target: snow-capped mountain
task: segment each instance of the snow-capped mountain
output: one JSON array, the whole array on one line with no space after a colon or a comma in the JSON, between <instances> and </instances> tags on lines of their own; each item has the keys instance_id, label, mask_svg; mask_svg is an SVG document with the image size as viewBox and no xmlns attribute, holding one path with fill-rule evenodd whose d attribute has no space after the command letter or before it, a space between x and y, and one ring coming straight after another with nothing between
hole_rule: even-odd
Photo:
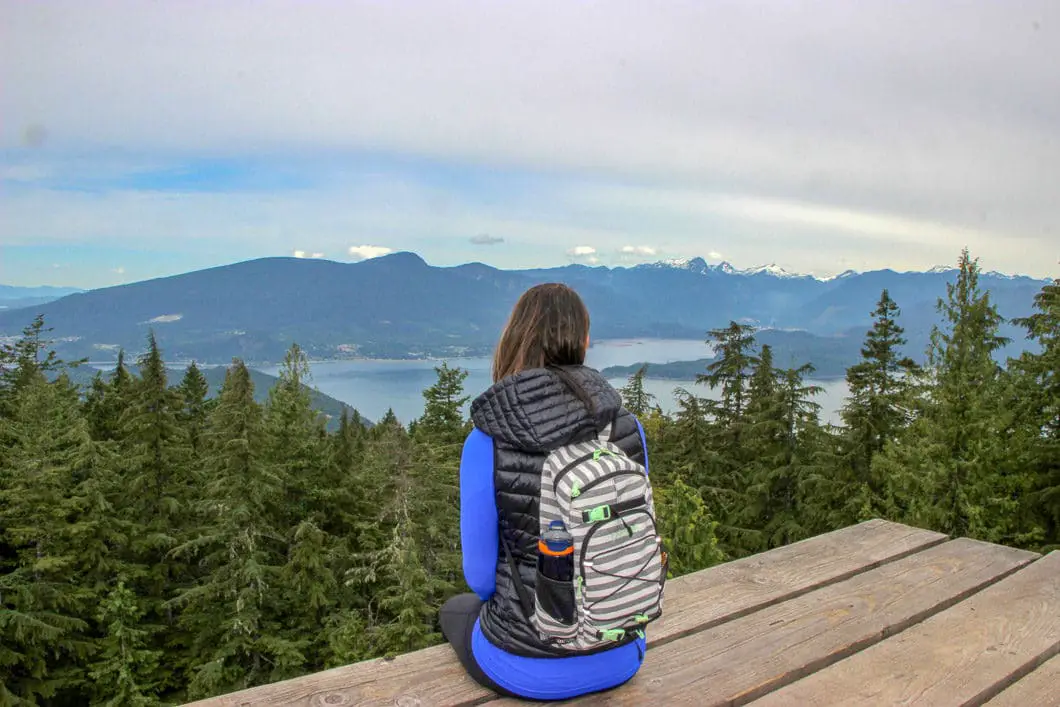
<instances>
[{"instance_id":1,"label":"snow-capped mountain","mask_svg":"<svg viewBox=\"0 0 1060 707\"><path fill-rule=\"evenodd\" d=\"M691 258L675 258L637 266L643 268L670 268L690 271L699 274L716 274L749 276L764 275L780 278L800 278L813 276L792 273L773 263L745 269L738 269L725 260L716 265L708 264L702 257L693 257Z\"/></svg>"},{"instance_id":2,"label":"snow-capped mountain","mask_svg":"<svg viewBox=\"0 0 1060 707\"><path fill-rule=\"evenodd\" d=\"M784 279L811 279L821 282L833 282L864 274L850 268L836 275L824 276L791 272L774 263L741 269L735 267L728 262L722 262L716 265L709 264L701 257L690 258L676 258L635 266L639 268L670 268L689 271L701 274L719 274L745 276L753 276L764 275ZM957 268L950 265L937 265L925 271L906 271L900 274L949 274L957 272ZM1007 274L996 271L983 272L981 276L1006 280L1013 280L1029 277L1021 274Z\"/></svg>"},{"instance_id":3,"label":"snow-capped mountain","mask_svg":"<svg viewBox=\"0 0 1060 707\"><path fill-rule=\"evenodd\" d=\"M740 274L749 276L756 275L768 275L780 278L793 278L810 277L812 276L792 273L773 263L767 265L763 265L747 269L736 271Z\"/></svg>"}]
</instances>

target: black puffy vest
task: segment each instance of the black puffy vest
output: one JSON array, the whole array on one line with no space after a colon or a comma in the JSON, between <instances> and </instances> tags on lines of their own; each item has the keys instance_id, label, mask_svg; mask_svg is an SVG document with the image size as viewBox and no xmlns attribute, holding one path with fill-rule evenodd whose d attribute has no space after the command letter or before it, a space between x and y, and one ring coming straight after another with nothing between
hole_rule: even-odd
<instances>
[{"instance_id":1,"label":"black puffy vest","mask_svg":"<svg viewBox=\"0 0 1060 707\"><path fill-rule=\"evenodd\" d=\"M508 377L496 383L474 400L471 407L471 418L476 427L491 437L494 443L494 485L501 532L507 540L527 591L532 597L535 590L536 545L540 529L538 510L541 473L545 459L550 451L564 444L588 440L598 435L608 424L612 425L610 439L632 458L644 464L644 452L635 417L622 407L621 396L598 371L583 366L566 368L580 386L594 401L596 415L591 415L585 406L556 374L546 369L531 369ZM482 606L480 625L486 638L509 653L533 657L570 655L541 642L523 615L519 599L503 549L498 545L495 594Z\"/></svg>"}]
</instances>

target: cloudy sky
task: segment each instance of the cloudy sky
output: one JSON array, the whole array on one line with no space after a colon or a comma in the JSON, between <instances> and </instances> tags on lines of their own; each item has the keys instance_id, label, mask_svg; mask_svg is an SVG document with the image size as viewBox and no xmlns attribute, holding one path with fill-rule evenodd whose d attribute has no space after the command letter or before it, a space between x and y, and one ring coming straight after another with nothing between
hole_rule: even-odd
<instances>
[{"instance_id":1,"label":"cloudy sky","mask_svg":"<svg viewBox=\"0 0 1060 707\"><path fill-rule=\"evenodd\" d=\"M1053 0L885 1L535 0L531 2L194 0L156 2L0 0L0 284L102 286L264 256L298 256L354 260L396 250L414 250L434 265L479 261L502 267L536 267L582 261L613 265L697 255L746 267L772 262L793 271L827 275L849 268L921 269L953 262L966 244L988 269L1055 277L1060 267L1060 4Z\"/></svg>"}]
</instances>

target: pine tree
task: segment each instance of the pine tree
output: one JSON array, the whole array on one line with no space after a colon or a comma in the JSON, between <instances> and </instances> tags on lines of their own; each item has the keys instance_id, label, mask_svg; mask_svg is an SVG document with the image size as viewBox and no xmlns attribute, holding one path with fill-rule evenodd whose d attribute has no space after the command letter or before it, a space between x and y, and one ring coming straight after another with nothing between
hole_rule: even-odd
<instances>
[{"instance_id":1,"label":"pine tree","mask_svg":"<svg viewBox=\"0 0 1060 707\"><path fill-rule=\"evenodd\" d=\"M424 390L425 410L417 425L417 434L420 439L430 440L441 445L460 445L469 430L461 410L469 398L464 393L463 385L468 375L468 371L458 368L451 368L444 362L435 369L437 379L434 385Z\"/></svg>"},{"instance_id":2,"label":"pine tree","mask_svg":"<svg viewBox=\"0 0 1060 707\"><path fill-rule=\"evenodd\" d=\"M978 283L979 265L964 249L959 260L959 272L956 283L947 283L947 299L939 299L938 308L946 324L933 330L928 359L930 394L922 413L896 443L886 445L884 453L875 459L872 473L887 480L891 506L907 520L956 536L968 536L990 541L1000 541L1012 533L1010 518L1014 509L1016 489L1008 488L1011 480L996 472L1004 467L1004 448L998 435L1007 415L1001 407L1002 371L992 355L1007 342L997 333L1002 320L988 294L980 291Z\"/></svg>"},{"instance_id":3,"label":"pine tree","mask_svg":"<svg viewBox=\"0 0 1060 707\"><path fill-rule=\"evenodd\" d=\"M1029 491L1024 502L1024 513L1030 517L1027 541L1045 551L1060 549L1060 278L1044 286L1035 298L1035 313L1014 322L1028 330L1028 337L1039 344L1040 352L1024 352L1019 359L1010 362L1014 380L1014 394L1010 398L1010 407L1015 413L1010 459L1017 464L1017 473L1027 475Z\"/></svg>"},{"instance_id":4,"label":"pine tree","mask_svg":"<svg viewBox=\"0 0 1060 707\"><path fill-rule=\"evenodd\" d=\"M85 472L83 454L88 431L79 415L76 393L65 376L50 384L34 360L25 358L33 373L11 377L18 382L17 393L8 400L10 417L0 419L0 438L6 451L0 470L0 543L6 550L0 580L0 697L4 703L35 702L40 698L78 693L84 682L83 660L91 650L85 613L93 598L80 584L80 548L76 541L77 519L71 492L80 473Z\"/></svg>"},{"instance_id":5,"label":"pine tree","mask_svg":"<svg viewBox=\"0 0 1060 707\"><path fill-rule=\"evenodd\" d=\"M23 388L33 383L38 375L50 380L67 368L82 364L84 360L68 363L63 361L50 347L53 342L45 337L53 329L45 327L43 315L37 315L31 324L24 328L21 337L12 344L0 344L0 415L10 411L13 400Z\"/></svg>"},{"instance_id":6,"label":"pine tree","mask_svg":"<svg viewBox=\"0 0 1060 707\"><path fill-rule=\"evenodd\" d=\"M156 692L159 681L155 675L163 652L147 648L152 631L159 628L142 625L143 611L134 592L120 580L99 607L98 618L104 629L98 652L88 674L93 680L94 705L105 707L147 707L159 704Z\"/></svg>"},{"instance_id":7,"label":"pine tree","mask_svg":"<svg viewBox=\"0 0 1060 707\"><path fill-rule=\"evenodd\" d=\"M748 481L745 525L756 529L757 544L752 550L760 551L808 537L807 479L810 462L817 454L819 405L811 399L822 390L819 386L804 384L804 377L815 370L810 363L796 369L779 371L772 368L772 352L768 346L764 346L752 379L747 414L748 423L745 441L748 456L747 473Z\"/></svg>"},{"instance_id":8,"label":"pine tree","mask_svg":"<svg viewBox=\"0 0 1060 707\"><path fill-rule=\"evenodd\" d=\"M274 473L284 486L286 496L284 526L291 530L308 518L319 524L328 512L321 497L322 485L319 481L325 467L325 459L321 433L325 424L321 416L313 410L309 390L305 384L310 378L308 359L303 350L295 343L287 352L276 383L270 391L265 409L263 458L274 467Z\"/></svg>"},{"instance_id":9,"label":"pine tree","mask_svg":"<svg viewBox=\"0 0 1060 707\"><path fill-rule=\"evenodd\" d=\"M620 391L626 409L640 419L649 414L655 404L655 396L645 390L644 381L648 368L648 364L643 364L635 373L630 376L626 385Z\"/></svg>"},{"instance_id":10,"label":"pine tree","mask_svg":"<svg viewBox=\"0 0 1060 707\"><path fill-rule=\"evenodd\" d=\"M718 532L725 554L739 557L755 548L754 528L745 526L744 500L748 481L747 468L750 459L744 438L748 423L746 411L751 373L759 363L759 357L754 354L755 340L753 327L732 321L727 328L709 331L707 342L714 348L715 360L707 366L707 373L698 375L696 382L720 390L720 399L703 401L710 419L707 447L710 451L701 457L698 486L719 525Z\"/></svg>"},{"instance_id":11,"label":"pine tree","mask_svg":"<svg viewBox=\"0 0 1060 707\"><path fill-rule=\"evenodd\" d=\"M247 367L237 359L227 372L218 402L210 417L206 437L206 468L198 515L205 524L192 538L172 551L171 557L196 561L207 573L195 587L182 589L171 604L180 610L180 625L191 634L188 697L194 699L289 677L300 672L305 660L294 644L282 637L276 620L277 584L286 560L285 527L276 524L282 521L285 498L283 481L275 472L275 466L262 459L262 410L253 398L253 387Z\"/></svg>"},{"instance_id":12,"label":"pine tree","mask_svg":"<svg viewBox=\"0 0 1060 707\"><path fill-rule=\"evenodd\" d=\"M435 369L437 381L424 391L425 410L412 435L415 444L409 486L395 488L400 498L399 524L407 513L412 515L415 534L412 542L402 536L401 553L415 553L435 582L437 591L427 599L433 606L440 607L443 600L463 583L460 562L459 499L459 463L462 446L470 428L461 410L469 398L464 393L463 384L468 375L466 370L450 367L444 362Z\"/></svg>"},{"instance_id":13,"label":"pine tree","mask_svg":"<svg viewBox=\"0 0 1060 707\"><path fill-rule=\"evenodd\" d=\"M746 403L747 385L751 370L759 360L752 352L755 344L754 327L733 322L726 328L711 330L708 334L707 342L715 351L715 361L707 365L707 374L698 374L695 382L708 385L712 390L721 387L721 400L712 405L712 412L718 423L732 434L734 444L738 444L739 433Z\"/></svg>"},{"instance_id":14,"label":"pine tree","mask_svg":"<svg viewBox=\"0 0 1060 707\"><path fill-rule=\"evenodd\" d=\"M207 402L209 391L209 383L194 361L187 369L178 389L182 402L181 412L178 418L186 433L192 457L197 460L201 455L202 449L202 440L206 423L209 406Z\"/></svg>"},{"instance_id":15,"label":"pine tree","mask_svg":"<svg viewBox=\"0 0 1060 707\"><path fill-rule=\"evenodd\" d=\"M344 578L345 585L367 599L364 605L350 608L329 622L330 664L359 655L403 652L410 645L432 642L435 638L433 623L437 613L437 598L443 591L425 569L418 538L424 534L416 526L420 520L413 468L416 453L409 435L389 410L369 432L363 462L365 484L370 490L378 489L380 501L374 514L363 521L358 541L362 549ZM360 641L353 640L355 628L362 631Z\"/></svg>"},{"instance_id":16,"label":"pine tree","mask_svg":"<svg viewBox=\"0 0 1060 707\"><path fill-rule=\"evenodd\" d=\"M175 617L165 604L174 590L187 585L189 567L166 554L191 530L191 493L195 487L187 431L180 423L183 401L179 392L169 387L167 372L154 332L149 332L147 349L138 359L139 378L126 377L124 360L121 354L108 394L112 403L121 401L123 409L117 421L125 496L122 517L132 529L128 550L127 582L142 604L147 623L166 627L153 637L152 649L160 649L163 642L181 642ZM158 678L165 688L184 680L172 663L160 663Z\"/></svg>"},{"instance_id":17,"label":"pine tree","mask_svg":"<svg viewBox=\"0 0 1060 707\"><path fill-rule=\"evenodd\" d=\"M834 498L836 502L833 522L840 527L881 515L885 511L884 482L872 474L872 459L882 451L887 442L894 440L910 421L919 368L912 359L902 355L901 348L906 342L903 329L896 323L901 311L885 288L873 313L875 320L861 350L862 361L848 369L846 379L850 395L841 413L845 427L842 438L843 457L836 471Z\"/></svg>"},{"instance_id":18,"label":"pine tree","mask_svg":"<svg viewBox=\"0 0 1060 707\"><path fill-rule=\"evenodd\" d=\"M123 438L121 427L121 416L129 404L137 381L125 364L125 351L120 349L115 366L107 381L99 372L94 378L85 401L85 413L91 427L93 439L101 441L116 440Z\"/></svg>"},{"instance_id":19,"label":"pine tree","mask_svg":"<svg viewBox=\"0 0 1060 707\"><path fill-rule=\"evenodd\" d=\"M679 478L674 478L672 483L662 486L652 485L656 493L656 514L659 532L669 556L669 576L674 577L709 567L725 560L725 556L720 548L715 534L718 524L711 516L700 494L692 487L686 484Z\"/></svg>"}]
</instances>

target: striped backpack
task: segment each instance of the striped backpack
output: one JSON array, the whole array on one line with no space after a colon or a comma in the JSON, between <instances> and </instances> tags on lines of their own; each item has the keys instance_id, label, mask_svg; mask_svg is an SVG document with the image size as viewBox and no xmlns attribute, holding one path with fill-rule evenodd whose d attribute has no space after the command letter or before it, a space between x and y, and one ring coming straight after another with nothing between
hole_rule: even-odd
<instances>
[{"instance_id":1,"label":"striped backpack","mask_svg":"<svg viewBox=\"0 0 1060 707\"><path fill-rule=\"evenodd\" d=\"M542 536L560 520L573 539L573 570L570 581L556 581L542 574L539 562L533 598L520 580L515 581L523 610L544 643L573 652L591 651L643 636L643 627L660 616L668 563L656 526L652 489L644 466L627 455L610 440L610 424L594 440L565 445L552 451L546 459L541 473L539 515ZM505 550L515 578L519 576L505 541Z\"/></svg>"}]
</instances>

